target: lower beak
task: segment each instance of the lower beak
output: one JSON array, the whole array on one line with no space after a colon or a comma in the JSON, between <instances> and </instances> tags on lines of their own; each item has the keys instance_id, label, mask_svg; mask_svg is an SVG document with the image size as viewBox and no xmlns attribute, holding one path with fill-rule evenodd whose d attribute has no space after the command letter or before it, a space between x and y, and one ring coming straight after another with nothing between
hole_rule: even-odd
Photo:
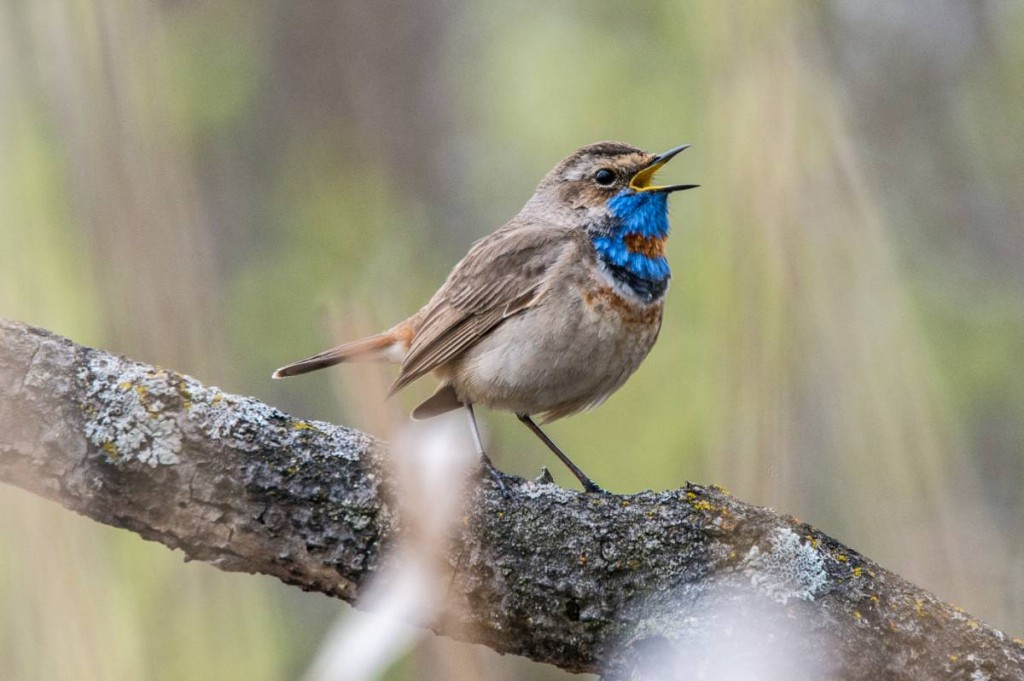
<instances>
[{"instance_id":1,"label":"lower beak","mask_svg":"<svg viewBox=\"0 0 1024 681\"><path fill-rule=\"evenodd\" d=\"M669 150L655 157L647 166L636 173L630 181L629 187L638 192L650 192L667 193L692 189L700 186L695 184L685 184L658 186L650 184L656 172L678 154L690 147L689 143Z\"/></svg>"}]
</instances>

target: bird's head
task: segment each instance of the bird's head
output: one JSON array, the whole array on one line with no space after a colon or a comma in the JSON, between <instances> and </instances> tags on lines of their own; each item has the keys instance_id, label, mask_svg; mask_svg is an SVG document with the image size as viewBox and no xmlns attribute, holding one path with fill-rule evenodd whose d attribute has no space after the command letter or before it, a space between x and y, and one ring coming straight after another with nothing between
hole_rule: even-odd
<instances>
[{"instance_id":1,"label":"bird's head","mask_svg":"<svg viewBox=\"0 0 1024 681\"><path fill-rule=\"evenodd\" d=\"M550 216L557 215L595 232L607 232L624 222L646 222L652 220L664 223L667 231L667 197L669 193L697 187L691 184L659 185L654 182L654 175L676 155L690 146L682 145L660 154L652 154L622 142L599 142L579 149L559 163L540 183L529 207L537 209Z\"/></svg>"}]
</instances>

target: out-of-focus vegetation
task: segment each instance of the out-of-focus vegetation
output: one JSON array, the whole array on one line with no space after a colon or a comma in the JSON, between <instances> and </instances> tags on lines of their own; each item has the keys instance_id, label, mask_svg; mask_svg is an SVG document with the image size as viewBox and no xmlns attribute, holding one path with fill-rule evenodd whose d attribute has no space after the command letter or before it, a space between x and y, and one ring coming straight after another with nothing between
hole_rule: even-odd
<instances>
[{"instance_id":1,"label":"out-of-focus vegetation","mask_svg":"<svg viewBox=\"0 0 1024 681\"><path fill-rule=\"evenodd\" d=\"M694 143L670 168L671 179L704 185L673 199L672 286L660 343L632 381L597 411L555 424L550 432L596 480L619 492L673 487L688 479L722 484L741 497L795 514L1015 636L1024 630L1024 10L1013 2L789 2L475 3L408 0L356 3L11 0L0 5L0 314L182 371L231 391L252 394L302 416L373 428L350 368L271 384L271 369L371 327L393 324L425 301L471 242L511 217L552 164L581 144L613 137L653 150ZM0 679L289 679L301 675L342 604L257 577L225 575L6 487L0 491ZM422 644L389 672L389 679L568 679L546 667L435 639ZM513 418L488 414L492 456L507 471L531 477L551 458ZM424 384L401 399L407 407L431 388ZM553 464L556 480L576 484Z\"/></svg>"}]
</instances>

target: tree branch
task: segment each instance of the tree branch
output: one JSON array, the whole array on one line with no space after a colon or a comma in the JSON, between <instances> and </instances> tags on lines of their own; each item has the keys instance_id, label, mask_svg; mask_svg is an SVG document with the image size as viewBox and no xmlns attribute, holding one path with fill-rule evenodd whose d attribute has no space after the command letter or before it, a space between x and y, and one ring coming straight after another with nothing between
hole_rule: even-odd
<instances>
[{"instance_id":1,"label":"tree branch","mask_svg":"<svg viewBox=\"0 0 1024 681\"><path fill-rule=\"evenodd\" d=\"M611 678L717 678L724 670L750 665L773 678L911 679L1024 677L1024 646L887 571L808 525L732 498L720 488L692 485L670 492L601 496L510 478L507 497L484 481L473 491L466 521L457 525L448 560L453 577L450 598L458 615L431 625L437 632L575 671L597 671ZM191 378L83 347L39 329L0 320L0 478L104 523L129 530L226 570L268 574L294 585L358 603L360 591L385 562L385 551L401 529L390 501L383 446L348 428L294 419L254 399L225 394Z\"/></svg>"}]
</instances>

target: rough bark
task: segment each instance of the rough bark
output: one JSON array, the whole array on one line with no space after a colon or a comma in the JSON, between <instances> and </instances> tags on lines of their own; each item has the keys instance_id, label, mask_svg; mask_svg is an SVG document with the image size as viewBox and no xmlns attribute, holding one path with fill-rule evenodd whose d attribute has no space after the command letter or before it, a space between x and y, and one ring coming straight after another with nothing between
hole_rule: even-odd
<instances>
[{"instance_id":1,"label":"rough bark","mask_svg":"<svg viewBox=\"0 0 1024 681\"><path fill-rule=\"evenodd\" d=\"M456 612L431 626L437 632L575 671L599 672L610 678L718 678L731 670L755 670L750 678L931 679L1024 679L1024 645L916 587L804 523L736 500L720 488L694 485L661 493L593 495L508 477L504 496L485 477L473 491L465 522L457 524L448 561L453 576L449 595ZM188 377L78 345L39 329L0 320L0 478L104 523L124 528L227 570L274 575L286 583L358 603L360 591L388 559L387 548L401 530L389 492L383 445L346 427L296 419L253 399L226 394Z\"/></svg>"}]
</instances>

